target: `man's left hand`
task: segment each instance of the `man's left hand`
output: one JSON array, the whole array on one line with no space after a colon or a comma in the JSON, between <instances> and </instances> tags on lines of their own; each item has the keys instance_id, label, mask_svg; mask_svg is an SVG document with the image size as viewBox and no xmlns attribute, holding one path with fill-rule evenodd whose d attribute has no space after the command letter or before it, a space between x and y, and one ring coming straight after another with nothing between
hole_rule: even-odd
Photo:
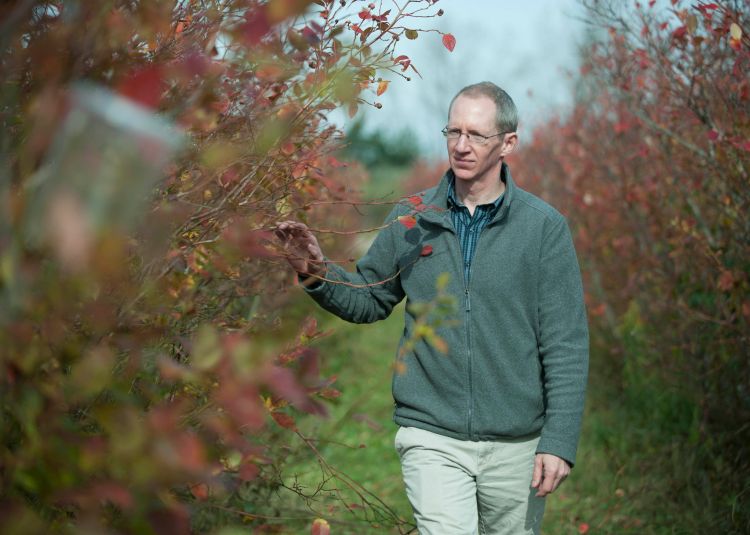
<instances>
[{"instance_id":1,"label":"man's left hand","mask_svg":"<svg viewBox=\"0 0 750 535\"><path fill-rule=\"evenodd\" d=\"M543 497L553 492L568 475L571 469L569 464L563 459L552 454L541 453L536 454L531 487L538 489L536 497Z\"/></svg>"}]
</instances>

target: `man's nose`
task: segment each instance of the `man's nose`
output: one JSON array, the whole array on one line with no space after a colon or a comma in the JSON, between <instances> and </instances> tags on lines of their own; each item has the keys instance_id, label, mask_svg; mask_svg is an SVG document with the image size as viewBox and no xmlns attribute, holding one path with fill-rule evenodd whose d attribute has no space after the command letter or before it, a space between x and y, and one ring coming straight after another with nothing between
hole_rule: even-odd
<instances>
[{"instance_id":1,"label":"man's nose","mask_svg":"<svg viewBox=\"0 0 750 535\"><path fill-rule=\"evenodd\" d=\"M469 149L468 134L461 133L456 141L455 147L457 151L464 152L468 151Z\"/></svg>"}]
</instances>

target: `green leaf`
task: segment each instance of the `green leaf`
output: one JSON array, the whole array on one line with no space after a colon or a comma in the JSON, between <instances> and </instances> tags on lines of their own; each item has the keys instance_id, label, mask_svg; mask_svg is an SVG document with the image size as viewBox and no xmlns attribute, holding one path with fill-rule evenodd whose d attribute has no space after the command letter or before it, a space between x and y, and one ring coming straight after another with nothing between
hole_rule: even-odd
<instances>
[{"instance_id":1,"label":"green leaf","mask_svg":"<svg viewBox=\"0 0 750 535\"><path fill-rule=\"evenodd\" d=\"M192 366L200 370L208 370L212 368L219 362L222 352L221 350L219 336L216 330L211 325L205 324L199 327L196 334L191 357Z\"/></svg>"}]
</instances>

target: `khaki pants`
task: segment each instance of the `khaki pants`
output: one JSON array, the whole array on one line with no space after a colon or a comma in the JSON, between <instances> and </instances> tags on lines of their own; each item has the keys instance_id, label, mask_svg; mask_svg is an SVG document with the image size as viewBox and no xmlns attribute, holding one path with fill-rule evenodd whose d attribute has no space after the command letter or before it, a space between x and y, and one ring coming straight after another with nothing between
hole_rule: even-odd
<instances>
[{"instance_id":1,"label":"khaki pants","mask_svg":"<svg viewBox=\"0 0 750 535\"><path fill-rule=\"evenodd\" d=\"M395 446L400 458L407 495L413 508L420 535L536 534L540 532L545 503L544 498L536 498L536 490L530 487L538 437L504 441L467 441L454 439L413 427L400 427L395 438Z\"/></svg>"}]
</instances>

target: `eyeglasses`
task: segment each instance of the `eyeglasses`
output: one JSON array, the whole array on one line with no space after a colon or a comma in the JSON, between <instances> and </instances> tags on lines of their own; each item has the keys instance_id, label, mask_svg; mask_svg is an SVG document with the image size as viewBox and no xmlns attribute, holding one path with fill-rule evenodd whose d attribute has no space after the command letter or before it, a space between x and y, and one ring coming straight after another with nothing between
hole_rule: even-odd
<instances>
[{"instance_id":1,"label":"eyeglasses","mask_svg":"<svg viewBox=\"0 0 750 535\"><path fill-rule=\"evenodd\" d=\"M484 145L488 143L491 138L503 135L508 132L499 133L490 136L486 136L476 133L463 133L460 129L452 128L448 128L447 126L440 132L450 141L457 141L462 135L466 135L468 141L473 144L480 145Z\"/></svg>"}]
</instances>

